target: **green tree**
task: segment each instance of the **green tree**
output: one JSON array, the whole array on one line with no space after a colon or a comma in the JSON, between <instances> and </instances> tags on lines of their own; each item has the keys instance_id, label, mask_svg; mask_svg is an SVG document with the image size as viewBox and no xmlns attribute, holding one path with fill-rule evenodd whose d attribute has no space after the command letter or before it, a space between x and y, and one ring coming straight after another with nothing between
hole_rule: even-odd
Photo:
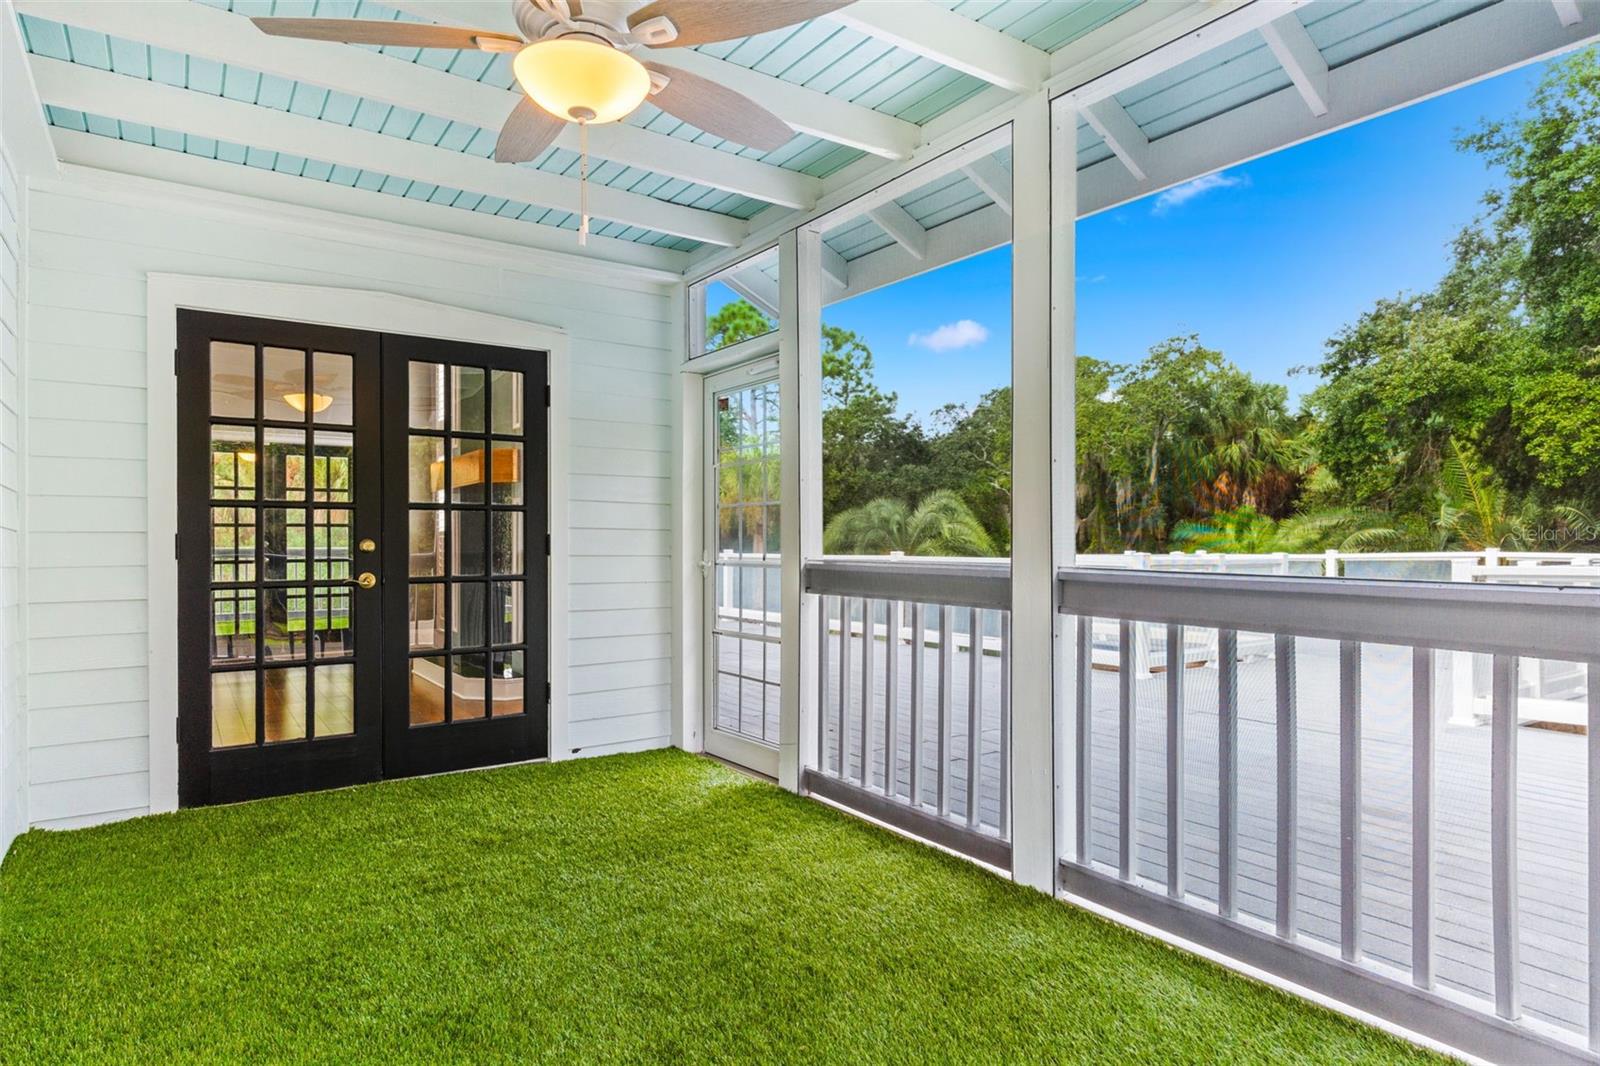
<instances>
[{"instance_id":1,"label":"green tree","mask_svg":"<svg viewBox=\"0 0 1600 1066\"><path fill-rule=\"evenodd\" d=\"M894 552L920 556L992 556L996 554L994 545L982 523L957 493L949 490L937 490L926 495L914 510L902 499L880 498L835 515L826 525L823 536L823 550L829 554L883 555Z\"/></svg>"},{"instance_id":2,"label":"green tree","mask_svg":"<svg viewBox=\"0 0 1600 1066\"><path fill-rule=\"evenodd\" d=\"M777 327L767 316L746 300L738 299L724 305L706 323L706 351L715 351L740 341L771 332Z\"/></svg>"},{"instance_id":3,"label":"green tree","mask_svg":"<svg viewBox=\"0 0 1600 1066\"><path fill-rule=\"evenodd\" d=\"M936 432L930 442L934 480L942 487L957 490L988 531L992 540L1004 550L1009 552L1012 508L1012 395L1010 385L987 392L972 409L952 403L935 412L932 419Z\"/></svg>"}]
</instances>

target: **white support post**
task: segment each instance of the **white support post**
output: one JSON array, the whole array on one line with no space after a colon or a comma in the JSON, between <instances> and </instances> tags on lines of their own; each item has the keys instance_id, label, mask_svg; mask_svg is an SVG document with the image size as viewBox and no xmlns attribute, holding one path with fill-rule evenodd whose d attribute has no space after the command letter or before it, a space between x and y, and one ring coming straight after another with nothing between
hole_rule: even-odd
<instances>
[{"instance_id":1,"label":"white support post","mask_svg":"<svg viewBox=\"0 0 1600 1066\"><path fill-rule=\"evenodd\" d=\"M1075 369L1075 284L1049 285L1050 407L1049 481L1052 549L1050 584L1054 588L1054 571L1075 561ZM1075 654L1076 620L1053 610L1053 670L1052 713L1054 736L1054 858L1069 854L1069 835L1079 818L1077 730L1066 727L1075 706L1080 664ZM1075 278L1075 230L1077 213L1077 110L1067 98L1060 98L1050 105L1048 154L1050 239L1049 278L1069 280ZM1092 651L1081 663L1085 674L1092 666ZM1031 151L1024 159L1039 166ZM1019 158L1013 153L1013 173Z\"/></svg>"},{"instance_id":2,"label":"white support post","mask_svg":"<svg viewBox=\"0 0 1600 1066\"><path fill-rule=\"evenodd\" d=\"M674 507L680 557L675 572L676 627L673 644L676 658L674 715L672 723L672 745L692 753L703 750L703 730L706 694L703 656L712 653L706 634L705 580L700 563L707 555L704 525L705 474L704 415L706 400L703 375L679 372L673 376L678 415L678 431L674 444L675 469L681 472Z\"/></svg>"},{"instance_id":3,"label":"white support post","mask_svg":"<svg viewBox=\"0 0 1600 1066\"><path fill-rule=\"evenodd\" d=\"M1051 291L1052 260L1050 103L1044 94L1037 94L1020 103L1013 119L1014 226L1013 241L1013 469L1014 499L1011 601L1014 674L1012 680L1013 878L1046 893L1055 891L1057 858L1054 676L1056 621L1054 606L1055 538L1053 507L1053 441Z\"/></svg>"},{"instance_id":4,"label":"white support post","mask_svg":"<svg viewBox=\"0 0 1600 1066\"><path fill-rule=\"evenodd\" d=\"M803 768L816 764L817 719L823 694L819 689L818 648L813 639L818 630L817 607L803 594L802 569L805 560L821 553L820 348L823 272L821 239L815 231L803 230L786 233L779 240L779 358L781 470L781 570L782 624L779 750L779 784L786 789L800 791Z\"/></svg>"}]
</instances>

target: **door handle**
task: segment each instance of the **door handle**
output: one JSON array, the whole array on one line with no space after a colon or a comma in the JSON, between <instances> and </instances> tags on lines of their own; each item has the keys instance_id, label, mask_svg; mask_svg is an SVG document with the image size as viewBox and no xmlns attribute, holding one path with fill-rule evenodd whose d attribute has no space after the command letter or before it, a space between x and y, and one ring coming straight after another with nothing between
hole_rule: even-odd
<instances>
[{"instance_id":1,"label":"door handle","mask_svg":"<svg viewBox=\"0 0 1600 1066\"><path fill-rule=\"evenodd\" d=\"M347 580L344 584L357 586L362 589L369 590L377 586L378 582L378 578L371 572L363 572L353 579Z\"/></svg>"}]
</instances>

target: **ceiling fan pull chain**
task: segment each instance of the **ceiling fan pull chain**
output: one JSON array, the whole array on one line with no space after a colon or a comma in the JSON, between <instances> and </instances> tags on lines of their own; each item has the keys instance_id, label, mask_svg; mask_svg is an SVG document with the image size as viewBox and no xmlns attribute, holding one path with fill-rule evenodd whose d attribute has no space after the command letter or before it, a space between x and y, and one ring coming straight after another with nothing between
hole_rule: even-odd
<instances>
[{"instance_id":1,"label":"ceiling fan pull chain","mask_svg":"<svg viewBox=\"0 0 1600 1066\"><path fill-rule=\"evenodd\" d=\"M580 120L580 215L579 246L586 246L589 232L588 195L587 182L588 168L587 123Z\"/></svg>"}]
</instances>

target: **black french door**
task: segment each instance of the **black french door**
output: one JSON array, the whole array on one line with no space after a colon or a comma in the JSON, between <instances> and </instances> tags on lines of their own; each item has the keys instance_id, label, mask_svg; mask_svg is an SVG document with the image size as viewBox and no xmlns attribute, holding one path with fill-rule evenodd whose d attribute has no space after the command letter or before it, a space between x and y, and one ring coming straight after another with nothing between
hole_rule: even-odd
<instances>
[{"instance_id":1,"label":"black french door","mask_svg":"<svg viewBox=\"0 0 1600 1066\"><path fill-rule=\"evenodd\" d=\"M547 736L546 355L541 353L181 310L178 323L179 792L186 807L544 756Z\"/></svg>"},{"instance_id":2,"label":"black french door","mask_svg":"<svg viewBox=\"0 0 1600 1066\"><path fill-rule=\"evenodd\" d=\"M426 773L541 757L547 755L546 361L544 355L485 345L385 336L383 376L385 455L407 459L386 466L384 512L392 543L409 545L385 556L385 631L404 635L385 644L385 773L392 775Z\"/></svg>"}]
</instances>

